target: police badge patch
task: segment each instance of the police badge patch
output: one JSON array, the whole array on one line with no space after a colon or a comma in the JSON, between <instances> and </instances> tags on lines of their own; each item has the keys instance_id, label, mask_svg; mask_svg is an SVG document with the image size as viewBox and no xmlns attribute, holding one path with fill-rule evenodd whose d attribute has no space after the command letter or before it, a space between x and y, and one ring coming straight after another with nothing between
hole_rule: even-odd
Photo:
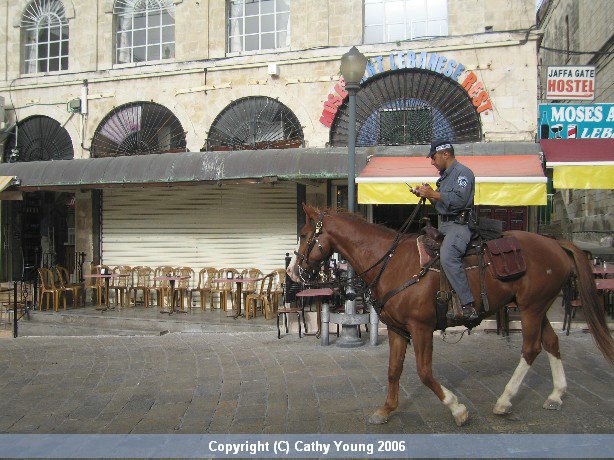
<instances>
[{"instance_id":1,"label":"police badge patch","mask_svg":"<svg viewBox=\"0 0 614 460\"><path fill-rule=\"evenodd\" d=\"M464 189L468 184L468 179L464 176L459 176L458 178L458 182L459 186L463 187Z\"/></svg>"}]
</instances>

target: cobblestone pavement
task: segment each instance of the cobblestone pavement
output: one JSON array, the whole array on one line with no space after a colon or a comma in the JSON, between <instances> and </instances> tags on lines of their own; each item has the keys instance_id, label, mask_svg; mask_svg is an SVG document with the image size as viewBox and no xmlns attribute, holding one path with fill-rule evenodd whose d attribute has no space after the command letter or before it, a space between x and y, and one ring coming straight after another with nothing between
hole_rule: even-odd
<instances>
[{"instance_id":1,"label":"cobblestone pavement","mask_svg":"<svg viewBox=\"0 0 614 460\"><path fill-rule=\"evenodd\" d=\"M519 361L521 341L520 333L507 338L483 332L466 336L457 344L444 343L439 336L435 340L435 374L445 386L454 391L470 411L470 424L458 429L449 412L417 378L413 352L408 352L400 393L400 406L387 425L368 425L367 418L386 398L388 346L385 340L380 346L342 349L335 346L321 347L313 337L300 338L291 334L278 340L274 332L202 334L171 333L161 336L28 337L0 340L0 432L7 433L612 433L614 429L614 368L600 355L589 335L579 332L560 337L569 388L561 411L547 411L541 408L552 387L548 359L542 353L527 376L509 416L494 416L491 409Z\"/></svg>"}]
</instances>

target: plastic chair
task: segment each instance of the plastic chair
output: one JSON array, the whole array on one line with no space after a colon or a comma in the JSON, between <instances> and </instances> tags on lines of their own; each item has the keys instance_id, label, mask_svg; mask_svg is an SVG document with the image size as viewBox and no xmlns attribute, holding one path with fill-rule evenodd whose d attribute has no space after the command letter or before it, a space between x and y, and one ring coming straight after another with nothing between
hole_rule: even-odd
<instances>
[{"instance_id":1,"label":"plastic chair","mask_svg":"<svg viewBox=\"0 0 614 460\"><path fill-rule=\"evenodd\" d=\"M120 265L113 270L113 274L122 276L116 276L111 279L111 284L109 288L115 290L115 303L122 306L127 306L127 295L132 283L132 267L125 265Z\"/></svg>"},{"instance_id":2,"label":"plastic chair","mask_svg":"<svg viewBox=\"0 0 614 460\"><path fill-rule=\"evenodd\" d=\"M72 297L73 301L73 309L78 307L80 296L81 298L80 292L83 287L81 284L75 283L70 283L70 278L69 274L68 269L62 266L56 266L56 270L61 289L65 292L71 292Z\"/></svg>"},{"instance_id":3,"label":"plastic chair","mask_svg":"<svg viewBox=\"0 0 614 460\"><path fill-rule=\"evenodd\" d=\"M136 267L133 272L135 276L135 280L129 290L129 297L128 302L130 306L130 299L133 292L134 298L134 306L136 307L138 291L142 291L143 295L143 304L146 309L150 306L150 296L149 298L150 291L153 287L153 270L149 267Z\"/></svg>"},{"instance_id":4,"label":"plastic chair","mask_svg":"<svg viewBox=\"0 0 614 460\"><path fill-rule=\"evenodd\" d=\"M235 283L217 283L218 285L216 292L218 292L220 297L220 308L226 311L227 309L228 298L230 298L232 303L231 308L234 304L234 301ZM236 278L239 274L238 270L231 268L221 268L218 273L218 278L225 279L232 278ZM229 276L230 273L233 276Z\"/></svg>"},{"instance_id":5,"label":"plastic chair","mask_svg":"<svg viewBox=\"0 0 614 460\"><path fill-rule=\"evenodd\" d=\"M97 305L100 306L102 305L103 294L106 288L106 284L105 279L101 278L91 278L91 283L88 287L86 284L86 291L88 288L92 289L92 293L96 292ZM108 265L101 264L97 265L90 265L90 274L101 274L101 269L105 269L106 273L110 273L110 269Z\"/></svg>"},{"instance_id":6,"label":"plastic chair","mask_svg":"<svg viewBox=\"0 0 614 460\"><path fill-rule=\"evenodd\" d=\"M213 284L211 280L215 278L218 272L215 268L210 267L206 267L201 269L198 276L198 283L197 287L191 289L190 293L192 296L194 292L198 292L200 296L200 300L201 310L205 312L205 305L206 295L208 292L210 299L210 309L212 312L214 308L213 289Z\"/></svg>"},{"instance_id":7,"label":"plastic chair","mask_svg":"<svg viewBox=\"0 0 614 460\"><path fill-rule=\"evenodd\" d=\"M245 308L246 319L250 319L250 312L255 318L259 303L260 305L263 312L265 319L269 319L270 298L271 294L271 288L274 277L274 272L259 280L259 285L257 293L248 294L246 297Z\"/></svg>"},{"instance_id":8,"label":"plastic chair","mask_svg":"<svg viewBox=\"0 0 614 460\"><path fill-rule=\"evenodd\" d=\"M258 281L254 281L247 283L243 283L242 288L242 296L243 304L245 304L247 296L250 294L256 293L258 286ZM246 278L262 278L265 276L260 269L254 268L249 268L241 271L241 277Z\"/></svg>"},{"instance_id":9,"label":"plastic chair","mask_svg":"<svg viewBox=\"0 0 614 460\"><path fill-rule=\"evenodd\" d=\"M164 300L170 291L170 280L160 280L155 282L152 289L156 292L158 308L164 309ZM154 277L158 277L171 276L174 272L174 268L171 266L160 266L155 269Z\"/></svg>"},{"instance_id":10,"label":"plastic chair","mask_svg":"<svg viewBox=\"0 0 614 460\"><path fill-rule=\"evenodd\" d=\"M194 270L189 267L179 267L174 270L174 275L179 277L186 278L178 280L175 284L175 292L179 297L179 304L182 311L184 307L184 300L188 299L187 300L187 311L189 311L191 304L191 290L190 286L194 277Z\"/></svg>"},{"instance_id":11,"label":"plastic chair","mask_svg":"<svg viewBox=\"0 0 614 460\"><path fill-rule=\"evenodd\" d=\"M281 303L283 297L284 287L286 277L286 273L285 269L276 269L273 273L273 284L271 294L271 311L276 312Z\"/></svg>"},{"instance_id":12,"label":"plastic chair","mask_svg":"<svg viewBox=\"0 0 614 460\"><path fill-rule=\"evenodd\" d=\"M55 285L53 272L49 269L45 268L39 268L38 270L40 281L40 306L46 298L45 310L49 310L49 301L51 295L53 310L57 312L59 309L59 301L64 293L63 304L64 309L66 309L66 303L65 290L59 289Z\"/></svg>"}]
</instances>

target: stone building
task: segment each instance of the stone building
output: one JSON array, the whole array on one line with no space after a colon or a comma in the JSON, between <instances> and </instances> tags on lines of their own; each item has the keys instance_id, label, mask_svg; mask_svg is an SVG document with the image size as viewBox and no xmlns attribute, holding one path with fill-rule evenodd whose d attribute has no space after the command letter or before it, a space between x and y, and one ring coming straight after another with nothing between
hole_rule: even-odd
<instances>
[{"instance_id":1,"label":"stone building","mask_svg":"<svg viewBox=\"0 0 614 460\"><path fill-rule=\"evenodd\" d=\"M544 103L576 104L580 103L599 104L610 104L614 102L614 26L611 1L565 0L558 1L544 0L537 13L537 26L544 33L539 48L539 100ZM575 241L584 248L603 253L603 248L613 247L612 233L614 228L614 195L611 188L594 190L571 189L557 190L553 198L553 220L551 229ZM594 99L587 101L571 100L563 98L556 100L546 98L546 83L548 66L595 66L595 84ZM614 159L614 141L611 135L602 141L612 162ZM610 121L609 126L614 128L614 122Z\"/></svg>"},{"instance_id":2,"label":"stone building","mask_svg":"<svg viewBox=\"0 0 614 460\"><path fill-rule=\"evenodd\" d=\"M423 156L432 137L445 136L457 145L457 155L537 155L536 133L537 63L534 1L530 0L403 0L17 0L0 0L3 21L0 27L0 92L5 108L0 175L18 178L3 194L19 192L23 201L2 201L2 237L4 277L18 274L24 267L54 261L70 265L75 253L85 252L85 263L101 261L111 265L240 266L256 266L265 271L283 265L283 254L293 249L302 217L301 201L321 206L342 204L347 182L347 108L343 81L339 75L339 58L355 44L369 59L359 98L357 173L365 166L367 156ZM510 227L535 227L535 208L521 202L500 203L483 198L484 213L498 214ZM373 221L395 224L406 207L367 203L360 209ZM490 165L490 176L509 176Z\"/></svg>"}]
</instances>

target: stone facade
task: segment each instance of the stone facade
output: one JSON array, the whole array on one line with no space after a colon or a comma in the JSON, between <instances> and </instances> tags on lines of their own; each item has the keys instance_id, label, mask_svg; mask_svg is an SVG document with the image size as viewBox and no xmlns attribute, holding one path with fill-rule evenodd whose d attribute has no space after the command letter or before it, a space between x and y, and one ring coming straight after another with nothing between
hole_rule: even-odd
<instances>
[{"instance_id":1,"label":"stone facade","mask_svg":"<svg viewBox=\"0 0 614 460\"><path fill-rule=\"evenodd\" d=\"M339 78L339 59L351 46L356 45L369 57L410 50L440 53L467 66L458 81L462 82L468 72L474 71L490 97L494 109L481 114L483 140L487 142L533 142L536 137L537 115L537 78L536 33L530 29L535 21L533 0L448 0L448 36L362 46L363 2L359 0L290 0L291 36L290 47L275 51L227 54L227 3L223 0L175 0L175 59L137 64L114 64L113 0L63 0L70 30L69 71L44 74L23 74L20 20L28 1L0 0L0 10L7 19L0 24L0 95L8 104L7 121L12 122L36 115L52 117L66 128L72 140L76 158L88 158L93 135L103 118L115 107L135 101L153 101L166 107L176 115L186 133L187 149L198 152L205 145L208 131L217 115L234 100L247 96L267 96L277 99L294 113L302 125L307 147L326 147L331 131L319 121L325 101ZM66 101L80 97L85 79L88 93L88 115L66 113ZM77 198L78 216L77 225L84 229L91 228L89 194L80 194ZM91 249L91 236L83 235L76 251ZM270 63L278 64L279 76L268 75L267 70ZM314 200L321 200L322 189L314 192Z\"/></svg>"},{"instance_id":2,"label":"stone facade","mask_svg":"<svg viewBox=\"0 0 614 460\"><path fill-rule=\"evenodd\" d=\"M596 67L596 80L595 103L614 103L614 60L611 55L595 53L614 53L614 24L611 19L611 2L607 0L561 0L557 2L545 0L538 13L538 26L543 32L542 47L586 52L582 54L550 51L540 48L539 57L540 98L544 103L553 101L545 100L547 66L555 65L590 65ZM554 220L568 236L579 242L595 243L604 246L612 246L612 233L614 229L614 194L612 190L573 190L556 193L554 197ZM573 103L579 101L556 101Z\"/></svg>"}]
</instances>

